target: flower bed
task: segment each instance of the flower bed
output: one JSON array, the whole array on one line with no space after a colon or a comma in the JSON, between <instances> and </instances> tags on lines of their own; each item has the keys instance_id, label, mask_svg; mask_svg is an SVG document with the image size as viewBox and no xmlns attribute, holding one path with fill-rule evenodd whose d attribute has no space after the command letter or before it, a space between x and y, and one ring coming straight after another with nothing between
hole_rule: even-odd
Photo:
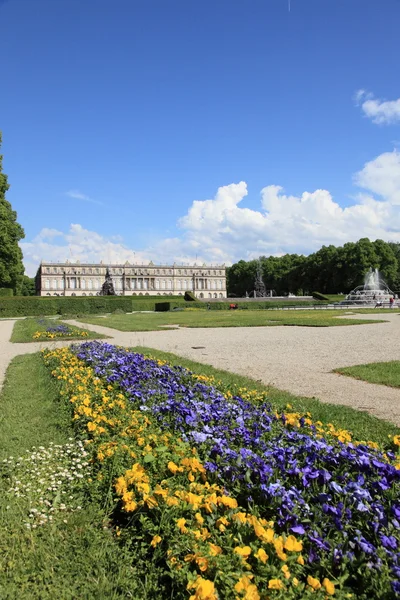
<instances>
[{"instance_id":1,"label":"flower bed","mask_svg":"<svg viewBox=\"0 0 400 600\"><path fill-rule=\"evenodd\" d=\"M41 339L50 340L60 338L68 338L72 337L77 338L81 337L83 338L88 337L88 332L84 330L77 328L71 327L65 324L61 324L55 325L50 321L43 319L39 319L38 323L42 328L46 327L46 329L37 331L32 336L34 340L43 340Z\"/></svg>"},{"instance_id":2,"label":"flower bed","mask_svg":"<svg viewBox=\"0 0 400 600\"><path fill-rule=\"evenodd\" d=\"M74 405L74 420L84 436L89 432L97 474L96 484L100 493L107 495L113 484L115 492L114 520L120 524L117 532L124 539L139 538L151 561L166 561L169 576L182 591L187 587L192 599L209 598L290 598L325 597L389 598L399 591L399 516L398 489L400 478L395 450L398 439L384 453L371 444L352 442L349 433L313 423L310 417L291 413L275 414L266 399L246 391L216 389L206 379L106 344L86 343L74 349L76 356L68 349L45 352L45 359L62 385L61 393Z\"/></svg>"}]
</instances>

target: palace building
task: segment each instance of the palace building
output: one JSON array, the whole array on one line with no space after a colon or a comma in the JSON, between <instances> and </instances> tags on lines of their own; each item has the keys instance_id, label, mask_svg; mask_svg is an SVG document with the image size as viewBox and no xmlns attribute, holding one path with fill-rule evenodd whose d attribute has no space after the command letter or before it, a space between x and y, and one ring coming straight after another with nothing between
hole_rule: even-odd
<instances>
[{"instance_id":1,"label":"palace building","mask_svg":"<svg viewBox=\"0 0 400 600\"><path fill-rule=\"evenodd\" d=\"M151 262L146 265L131 264L127 262L123 264L89 264L77 262L71 262L67 260L65 263L41 262L36 278L38 296L91 296L98 295L104 283L107 267L112 278L116 295L149 295L153 296L174 295L184 295L185 291L192 291L197 298L207 299L226 298L226 270L225 265L156 265Z\"/></svg>"}]
</instances>

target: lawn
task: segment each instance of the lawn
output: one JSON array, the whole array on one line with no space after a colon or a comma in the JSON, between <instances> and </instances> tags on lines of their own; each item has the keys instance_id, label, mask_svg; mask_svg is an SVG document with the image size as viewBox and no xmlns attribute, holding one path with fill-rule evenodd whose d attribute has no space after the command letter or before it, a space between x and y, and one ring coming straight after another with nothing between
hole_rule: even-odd
<instances>
[{"instance_id":1,"label":"lawn","mask_svg":"<svg viewBox=\"0 0 400 600\"><path fill-rule=\"evenodd\" d=\"M234 310L199 310L197 311L184 311L142 314L117 314L104 317L91 316L79 318L80 322L108 327L123 331L147 331L160 330L169 326L179 325L181 327L195 328L224 327L242 327L275 326L283 325L288 326L326 327L331 326L343 326L382 322L377 320L356 319L356 312L354 319L341 319L342 313L335 310L260 310L256 311Z\"/></svg>"},{"instance_id":2,"label":"lawn","mask_svg":"<svg viewBox=\"0 0 400 600\"><path fill-rule=\"evenodd\" d=\"M53 443L63 447L70 442L73 435L70 410L60 400L58 385L44 365L40 353L15 358L8 369L5 384L1 394L0 439L0 594L1 600L13 600L18 597L27 600L36 600L109 599L144 598L138 585L138 566L132 565L128 550L119 546L107 526L107 509L94 500L82 499L84 510L68 514L68 522L64 523L65 515L54 516L53 523L38 528L28 529L24 522L29 509L31 497L17 497L9 493L10 484L7 475L7 457L21 457L33 448L46 447ZM29 479L34 482L34 474Z\"/></svg>"},{"instance_id":3,"label":"lawn","mask_svg":"<svg viewBox=\"0 0 400 600\"><path fill-rule=\"evenodd\" d=\"M382 362L359 365L349 367L334 369L337 373L372 383L385 385L392 387L400 387L400 361L390 361L388 362Z\"/></svg>"},{"instance_id":4,"label":"lawn","mask_svg":"<svg viewBox=\"0 0 400 600\"><path fill-rule=\"evenodd\" d=\"M83 336L86 339L98 339L108 337L101 334L97 334L89 330L77 327L72 327L62 321L39 317L16 320L13 330L10 341L14 343L23 343L39 341L54 341L66 339L82 339ZM47 329L54 329L61 326L70 333L67 335L57 335L54 339L41 337L35 340L34 336L38 331L44 336Z\"/></svg>"}]
</instances>

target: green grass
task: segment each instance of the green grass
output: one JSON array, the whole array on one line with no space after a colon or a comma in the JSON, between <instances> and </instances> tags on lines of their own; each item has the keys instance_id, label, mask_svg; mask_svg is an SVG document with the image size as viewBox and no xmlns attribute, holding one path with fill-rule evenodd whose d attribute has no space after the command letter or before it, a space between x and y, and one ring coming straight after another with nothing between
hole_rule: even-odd
<instances>
[{"instance_id":1,"label":"green grass","mask_svg":"<svg viewBox=\"0 0 400 600\"><path fill-rule=\"evenodd\" d=\"M38 341L48 341L46 340L34 340L33 337L34 333L38 331L45 331L49 324L50 323L56 325L68 324L58 319L53 321L46 319L46 324L40 324L38 318L28 318L16 321L13 330L10 341L14 343L26 343ZM86 338L82 338L78 336L74 337L60 337L50 341L59 341L64 339L94 339L105 338L106 336L88 330L73 326L73 329L81 331L85 331L89 334Z\"/></svg>"},{"instance_id":2,"label":"green grass","mask_svg":"<svg viewBox=\"0 0 400 600\"><path fill-rule=\"evenodd\" d=\"M399 388L400 386L400 361L391 361L387 362L382 362L359 365L349 367L334 369L337 373L372 383L385 385L387 386Z\"/></svg>"},{"instance_id":3,"label":"green grass","mask_svg":"<svg viewBox=\"0 0 400 600\"><path fill-rule=\"evenodd\" d=\"M286 325L291 326L309 326L313 327L344 326L369 323L376 323L382 321L359 319L343 319L337 318L344 315L336 310L304 310L298 311L292 310L260 311L214 311L199 311L140 314L110 315L104 318L93 316L79 318L81 322L113 328L122 331L143 331L162 330L161 326L178 324L182 327L196 328L207 327L241 327Z\"/></svg>"},{"instance_id":4,"label":"green grass","mask_svg":"<svg viewBox=\"0 0 400 600\"><path fill-rule=\"evenodd\" d=\"M71 515L66 523L47 525L29 532L23 523L27 513L26 501L6 493L9 487L8 480L0 473L0 600L14 600L19 597L25 600L70 600L137 599L158 597L143 591L142 576L144 565L132 563L132 554L118 545L106 525L106 511L94 502L88 501L85 509ZM59 401L58 387L37 353L15 358L8 369L5 384L0 397L1 414L0 429L0 459L11 456L18 457L33 446L47 446L51 441L63 445L72 435L71 416Z\"/></svg>"},{"instance_id":5,"label":"green grass","mask_svg":"<svg viewBox=\"0 0 400 600\"><path fill-rule=\"evenodd\" d=\"M396 435L400 434L400 429L393 424L370 415L343 405L336 405L322 402L315 398L310 398L294 395L243 376L238 375L168 353L150 348L144 347L134 347L133 351L164 360L173 365L181 365L195 373L212 377L226 385L242 387L267 393L272 405L278 410L285 409L288 403L293 407L293 411L304 413L311 412L314 421L319 420L324 423L332 423L337 427L351 431L355 438L359 440L372 441L382 444L388 443L388 435Z\"/></svg>"},{"instance_id":6,"label":"green grass","mask_svg":"<svg viewBox=\"0 0 400 600\"><path fill-rule=\"evenodd\" d=\"M329 300L331 302L339 302L345 299L346 295L342 294L324 294Z\"/></svg>"}]
</instances>

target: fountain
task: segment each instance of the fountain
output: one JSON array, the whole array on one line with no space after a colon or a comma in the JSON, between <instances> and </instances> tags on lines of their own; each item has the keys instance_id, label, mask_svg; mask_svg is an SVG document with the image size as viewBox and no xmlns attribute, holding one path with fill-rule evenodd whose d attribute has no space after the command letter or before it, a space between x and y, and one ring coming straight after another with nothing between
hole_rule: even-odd
<instances>
[{"instance_id":1,"label":"fountain","mask_svg":"<svg viewBox=\"0 0 400 600\"><path fill-rule=\"evenodd\" d=\"M364 279L364 286L359 286L352 290L340 304L343 305L370 305L374 306L385 303L389 304L391 298L395 296L386 283L381 278L378 269L374 269L370 268Z\"/></svg>"},{"instance_id":2,"label":"fountain","mask_svg":"<svg viewBox=\"0 0 400 600\"><path fill-rule=\"evenodd\" d=\"M260 259L258 259L257 264L257 269L256 276L254 284L254 297L266 297L266 289L265 285L263 281L262 272L262 265Z\"/></svg>"}]
</instances>

